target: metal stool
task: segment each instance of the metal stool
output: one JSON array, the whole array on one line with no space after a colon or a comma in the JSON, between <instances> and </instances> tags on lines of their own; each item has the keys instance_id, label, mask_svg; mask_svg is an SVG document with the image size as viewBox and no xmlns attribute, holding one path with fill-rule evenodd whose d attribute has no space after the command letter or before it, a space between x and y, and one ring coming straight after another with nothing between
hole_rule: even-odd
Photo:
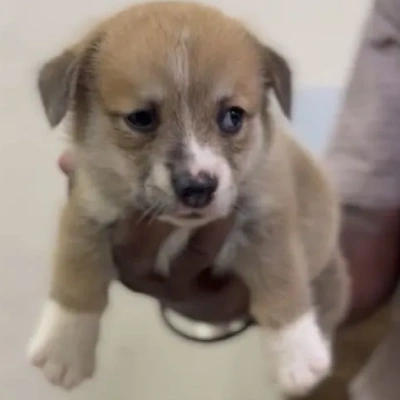
<instances>
[{"instance_id":1,"label":"metal stool","mask_svg":"<svg viewBox=\"0 0 400 400\"><path fill-rule=\"evenodd\" d=\"M242 333L254 324L251 318L240 319L220 324L213 324L196 320L190 319L168 308L161 306L161 315L163 320L170 329L176 334L188 340L203 343L209 343L218 342L232 338Z\"/></svg>"}]
</instances>

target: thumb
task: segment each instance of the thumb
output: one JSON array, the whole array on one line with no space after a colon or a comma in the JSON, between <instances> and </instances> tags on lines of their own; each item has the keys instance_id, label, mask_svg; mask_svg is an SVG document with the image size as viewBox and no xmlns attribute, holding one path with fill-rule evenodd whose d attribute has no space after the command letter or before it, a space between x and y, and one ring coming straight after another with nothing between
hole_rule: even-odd
<instances>
[{"instance_id":1,"label":"thumb","mask_svg":"<svg viewBox=\"0 0 400 400\"><path fill-rule=\"evenodd\" d=\"M66 151L59 157L58 161L58 165L61 170L65 175L69 176L72 172L74 168L74 159L72 151Z\"/></svg>"}]
</instances>

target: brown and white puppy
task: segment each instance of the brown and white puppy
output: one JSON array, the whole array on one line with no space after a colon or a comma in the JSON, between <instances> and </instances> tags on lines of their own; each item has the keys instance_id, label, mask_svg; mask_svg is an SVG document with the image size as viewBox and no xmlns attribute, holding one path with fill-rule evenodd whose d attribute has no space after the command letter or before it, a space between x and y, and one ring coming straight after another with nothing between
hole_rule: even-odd
<instances>
[{"instance_id":1,"label":"brown and white puppy","mask_svg":"<svg viewBox=\"0 0 400 400\"><path fill-rule=\"evenodd\" d=\"M30 349L30 358L53 383L70 389L93 374L101 315L106 308L114 267L110 247L110 231L114 223L136 209L179 226L159 251L158 272L168 273L169 260L183 248L195 228L235 211L236 224L218 258L216 273L232 268L245 279L252 293L252 313L260 325L264 339L276 358L277 379L284 394L302 394L309 390L328 374L331 364L330 347L335 328L344 314L347 296L347 278L338 247L339 208L333 191L317 162L292 137L278 107L270 99L270 89L274 89L287 112L291 104L282 93L288 89L289 70L283 58L262 44L241 24L211 7L174 2L170 3L152 3L130 7L98 25L82 40L47 63L40 72L39 88L48 119L54 128L71 111L70 132L75 149L76 169L73 188L62 215L49 299Z\"/></svg>"}]
</instances>

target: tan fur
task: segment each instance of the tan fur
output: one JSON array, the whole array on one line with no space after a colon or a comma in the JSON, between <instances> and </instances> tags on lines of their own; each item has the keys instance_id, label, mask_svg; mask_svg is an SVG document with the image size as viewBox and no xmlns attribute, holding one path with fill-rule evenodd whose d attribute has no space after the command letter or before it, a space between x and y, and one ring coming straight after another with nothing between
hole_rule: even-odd
<instances>
[{"instance_id":1,"label":"tan fur","mask_svg":"<svg viewBox=\"0 0 400 400\"><path fill-rule=\"evenodd\" d=\"M73 189L62 217L51 294L58 303L77 312L103 312L107 302L107 289L112 276L112 263L108 233L114 223L136 208L185 227L162 247L158 267L164 273L169 260L184 247L188 238L188 231L237 209L236 225L217 259L216 273L232 268L245 279L251 290L253 315L266 332L282 332L315 307L321 329L329 341L345 311L347 296L347 278L338 247L339 210L335 194L316 160L292 138L286 128L279 125L269 104L267 92L272 87L288 114L291 105L284 93L290 91L290 72L281 56L263 45L237 21L229 18L213 8L189 3L152 3L128 8L98 25L79 43L45 65L40 74L40 92L50 123L57 126L67 112L71 111L71 135L76 151L76 172ZM212 150L227 170L223 173L229 185L221 195L221 202L199 220L186 222L175 216L178 208L165 165L179 158L179 149L192 141ZM145 134L132 131L123 121L123 115L157 102L163 122L155 133ZM240 134L228 137L222 136L215 123L220 100L245 108L247 115Z\"/></svg>"}]
</instances>

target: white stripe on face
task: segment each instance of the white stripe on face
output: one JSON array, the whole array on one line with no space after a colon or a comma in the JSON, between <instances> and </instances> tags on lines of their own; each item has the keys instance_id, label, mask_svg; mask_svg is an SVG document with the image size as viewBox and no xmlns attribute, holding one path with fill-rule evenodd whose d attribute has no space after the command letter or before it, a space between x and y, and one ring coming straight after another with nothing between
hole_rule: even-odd
<instances>
[{"instance_id":1,"label":"white stripe on face","mask_svg":"<svg viewBox=\"0 0 400 400\"><path fill-rule=\"evenodd\" d=\"M190 76L189 65L189 56L187 46L187 41L189 37L189 29L184 29L181 33L175 48L170 54L170 59L169 61L172 74L175 84L185 93L187 92L189 85Z\"/></svg>"},{"instance_id":2,"label":"white stripe on face","mask_svg":"<svg viewBox=\"0 0 400 400\"><path fill-rule=\"evenodd\" d=\"M194 136L189 136L187 141L188 165L187 165L189 173L194 176L198 175L200 172L204 172L210 175L215 176L218 180L218 187L215 196L215 206L222 214L227 212L234 199L233 180L231 169L226 160L211 147L207 145L200 144Z\"/></svg>"},{"instance_id":3,"label":"white stripe on face","mask_svg":"<svg viewBox=\"0 0 400 400\"><path fill-rule=\"evenodd\" d=\"M191 175L195 176L199 174L199 172L204 171L216 176L219 177L218 170L223 162L223 159L215 153L210 146L205 145L201 145L194 137L189 137L187 148L189 158L188 163L189 171Z\"/></svg>"}]
</instances>

